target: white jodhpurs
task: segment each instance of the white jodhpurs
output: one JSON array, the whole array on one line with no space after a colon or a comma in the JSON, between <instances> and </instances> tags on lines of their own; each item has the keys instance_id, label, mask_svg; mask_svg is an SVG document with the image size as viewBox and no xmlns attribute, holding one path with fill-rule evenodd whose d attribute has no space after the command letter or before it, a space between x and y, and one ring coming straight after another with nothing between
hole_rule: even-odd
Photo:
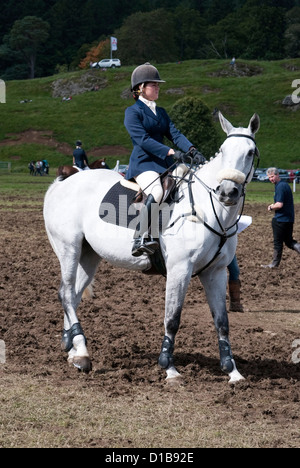
<instances>
[{"instance_id":1,"label":"white jodhpurs","mask_svg":"<svg viewBox=\"0 0 300 468\"><path fill-rule=\"evenodd\" d=\"M158 204L161 202L163 195L163 189L161 183L160 174L157 173L153 171L146 171L135 178L136 181L143 191L148 197L151 193L155 200Z\"/></svg>"}]
</instances>

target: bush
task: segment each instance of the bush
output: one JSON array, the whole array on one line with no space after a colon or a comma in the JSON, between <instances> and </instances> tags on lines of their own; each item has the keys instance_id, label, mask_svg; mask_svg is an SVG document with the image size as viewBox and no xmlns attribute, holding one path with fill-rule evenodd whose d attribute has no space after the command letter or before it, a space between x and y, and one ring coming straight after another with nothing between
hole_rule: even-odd
<instances>
[{"instance_id":1,"label":"bush","mask_svg":"<svg viewBox=\"0 0 300 468\"><path fill-rule=\"evenodd\" d=\"M219 140L217 132L212 119L212 116L208 108L202 101L200 98L184 98L177 101L171 110L170 115L176 127L192 142L195 147L200 150L207 159L213 155L214 155L219 146Z\"/></svg>"}]
</instances>

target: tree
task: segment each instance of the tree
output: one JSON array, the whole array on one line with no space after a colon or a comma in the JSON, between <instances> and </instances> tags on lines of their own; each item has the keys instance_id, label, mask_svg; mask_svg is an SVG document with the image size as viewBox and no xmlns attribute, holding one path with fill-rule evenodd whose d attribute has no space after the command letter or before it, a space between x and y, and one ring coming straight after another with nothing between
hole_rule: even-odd
<instances>
[{"instance_id":1,"label":"tree","mask_svg":"<svg viewBox=\"0 0 300 468\"><path fill-rule=\"evenodd\" d=\"M15 21L9 36L9 44L12 50L20 52L24 58L29 68L29 78L34 78L36 62L38 51L41 44L45 43L49 35L48 31L50 28L49 24L40 18L33 16L27 16L20 20Z\"/></svg>"},{"instance_id":2,"label":"tree","mask_svg":"<svg viewBox=\"0 0 300 468\"><path fill-rule=\"evenodd\" d=\"M161 63L176 60L178 57L178 51L176 47L174 38L175 34L174 29L174 23L172 15L162 8L148 13L135 13L127 18L120 29L116 31L114 35L118 38L118 43L119 57L124 65L140 64L148 61Z\"/></svg>"},{"instance_id":3,"label":"tree","mask_svg":"<svg viewBox=\"0 0 300 468\"><path fill-rule=\"evenodd\" d=\"M100 61L100 60L108 57L110 53L110 41L111 40L107 39L105 40L100 42L96 45L91 47L86 54L85 58L81 60L80 65L79 63L79 68L83 69L88 68L91 62L96 62Z\"/></svg>"},{"instance_id":4,"label":"tree","mask_svg":"<svg viewBox=\"0 0 300 468\"><path fill-rule=\"evenodd\" d=\"M179 49L179 56L180 60L185 60L194 59L199 57L199 52L206 39L206 32L207 26L205 21L197 10L190 9L183 6L178 6L174 12L175 28L175 36L176 44Z\"/></svg>"},{"instance_id":5,"label":"tree","mask_svg":"<svg viewBox=\"0 0 300 468\"><path fill-rule=\"evenodd\" d=\"M286 16L288 26L285 35L286 44L285 47L286 54L290 57L300 57L300 7L295 7L288 12Z\"/></svg>"},{"instance_id":6,"label":"tree","mask_svg":"<svg viewBox=\"0 0 300 468\"><path fill-rule=\"evenodd\" d=\"M242 53L243 58L248 59L254 59L275 60L284 58L284 47L285 17L285 12L282 8L262 5L257 7L247 8L247 4L242 10L244 18L240 25L244 30L245 38L247 38L247 42ZM248 21L248 17L252 19L252 21ZM248 16L246 21L246 15Z\"/></svg>"},{"instance_id":7,"label":"tree","mask_svg":"<svg viewBox=\"0 0 300 468\"><path fill-rule=\"evenodd\" d=\"M214 155L220 143L216 129L214 125L210 111L200 98L193 98L187 97L177 101L171 110L170 115L176 126L204 155L207 158Z\"/></svg>"},{"instance_id":8,"label":"tree","mask_svg":"<svg viewBox=\"0 0 300 468\"><path fill-rule=\"evenodd\" d=\"M285 13L283 9L264 5L258 6L252 6L252 0L242 8L231 14L209 29L208 35L213 53L219 57L226 58L233 56L248 59L257 59L274 60L283 58L284 54Z\"/></svg>"}]
</instances>

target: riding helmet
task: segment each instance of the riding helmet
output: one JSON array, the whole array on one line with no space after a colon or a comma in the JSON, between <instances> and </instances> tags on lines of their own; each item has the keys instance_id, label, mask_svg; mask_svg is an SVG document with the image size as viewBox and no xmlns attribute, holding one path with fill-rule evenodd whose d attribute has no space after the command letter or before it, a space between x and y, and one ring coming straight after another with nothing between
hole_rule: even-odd
<instances>
[{"instance_id":1,"label":"riding helmet","mask_svg":"<svg viewBox=\"0 0 300 468\"><path fill-rule=\"evenodd\" d=\"M131 91L132 91L139 85L143 83L150 82L165 83L165 81L161 79L158 70L152 65L148 62L146 62L146 63L137 67L133 72L131 78Z\"/></svg>"}]
</instances>

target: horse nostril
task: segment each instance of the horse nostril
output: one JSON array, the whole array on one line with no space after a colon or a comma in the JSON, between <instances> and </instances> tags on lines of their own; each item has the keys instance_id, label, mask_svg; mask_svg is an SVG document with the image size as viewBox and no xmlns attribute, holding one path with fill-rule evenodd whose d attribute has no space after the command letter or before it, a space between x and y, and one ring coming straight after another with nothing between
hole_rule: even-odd
<instances>
[{"instance_id":1,"label":"horse nostril","mask_svg":"<svg viewBox=\"0 0 300 468\"><path fill-rule=\"evenodd\" d=\"M230 194L229 196L234 197L238 196L239 194L239 192L237 188L233 188L233 189Z\"/></svg>"}]
</instances>

